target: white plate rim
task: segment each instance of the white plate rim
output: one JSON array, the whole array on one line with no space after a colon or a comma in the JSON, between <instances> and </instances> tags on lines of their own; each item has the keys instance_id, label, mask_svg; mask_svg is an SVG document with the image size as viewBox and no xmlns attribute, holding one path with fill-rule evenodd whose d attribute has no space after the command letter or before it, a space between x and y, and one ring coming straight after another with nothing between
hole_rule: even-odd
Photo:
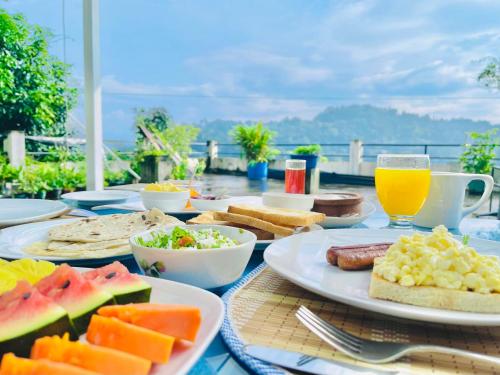
<instances>
[{"instance_id":1,"label":"white plate rim","mask_svg":"<svg viewBox=\"0 0 500 375\"><path fill-rule=\"evenodd\" d=\"M256 246L259 245L262 247L265 246L267 246L279 240L284 239L282 238L277 238L279 239L267 240L257 240L256 242ZM310 226L311 230L305 233L315 232L316 231L321 231L325 229L319 224L314 224ZM287 238L289 237L285 237L283 238Z\"/></svg>"},{"instance_id":2,"label":"white plate rim","mask_svg":"<svg viewBox=\"0 0 500 375\"><path fill-rule=\"evenodd\" d=\"M292 273L284 267L274 261L270 255L278 245L286 241L290 241L291 236L276 241L267 248L264 253L264 260L268 266L283 277L291 282L326 298L366 310L399 318L435 323L450 324L469 326L500 326L500 314L492 314L465 312L416 306L394 302L369 298L365 300L355 296L347 294L342 295L329 293L328 291L318 287L314 282L300 275ZM312 232L295 235L295 240L299 236L326 236L330 233L342 231L345 232L349 231L362 238L362 233L375 232L383 233L382 231L394 234L399 233L398 235L410 233L412 231L391 229L361 229L348 228L346 229L331 229L318 232ZM489 244L500 249L500 243L494 241L476 238L471 238L470 242L475 248L479 244ZM331 266L333 271L364 274L372 271L342 271ZM318 251L326 251L326 249L320 249L321 246L317 246ZM482 252L480 248L478 251ZM460 238L460 236L454 236Z\"/></svg>"},{"instance_id":3,"label":"white plate rim","mask_svg":"<svg viewBox=\"0 0 500 375\"><path fill-rule=\"evenodd\" d=\"M105 202L121 200L126 200L130 198L138 195L138 193L130 191L124 190L94 190L90 191L78 191L66 193L61 195L61 199L64 199L70 201L81 202L85 203L86 202ZM122 197L97 198L87 197L79 198L78 195L91 194L93 193L114 195Z\"/></svg>"},{"instance_id":4,"label":"white plate rim","mask_svg":"<svg viewBox=\"0 0 500 375\"><path fill-rule=\"evenodd\" d=\"M225 312L225 307L221 298L209 291L190 285L173 281L141 275L138 275L153 287L153 291L152 295L154 295L154 289L163 289L166 295L171 294L167 291L171 289L178 290L184 290L190 293L183 292L182 295L194 295L198 296L202 295L209 299L214 306L216 306L217 312L212 307L209 312L216 314L215 324L208 328L208 332L204 337L200 345L195 345L201 339L198 336L195 342L194 351L181 366L177 370L174 374L186 374L203 355L210 344L218 333L223 323ZM169 371L169 363L162 365L155 365L151 373L157 375L162 375L173 374L173 369ZM92 268L73 267L81 272L89 270ZM199 296L190 304L201 308L197 303ZM156 303L152 299L151 303ZM203 326L203 318L201 323ZM192 350L193 348L185 350ZM179 291L177 294L181 294Z\"/></svg>"},{"instance_id":5,"label":"white plate rim","mask_svg":"<svg viewBox=\"0 0 500 375\"><path fill-rule=\"evenodd\" d=\"M44 231L46 232L51 228L55 226L69 223L78 220L82 220L86 218L82 217L80 218L59 219L57 220L43 221L18 225L1 229L0 232L0 258L13 259L30 258L38 260L44 260L56 262L73 261L85 261L100 260L104 261L107 259L113 259L123 256L129 257L132 253L128 253L114 256L90 258L70 258L60 257L38 256L22 252L22 248L18 250L23 254L9 253L9 251L4 251L5 248L10 249L14 246L12 243L4 241L4 236L12 236L18 233L22 233L31 230L35 230L40 227L39 231Z\"/></svg>"},{"instance_id":6,"label":"white plate rim","mask_svg":"<svg viewBox=\"0 0 500 375\"><path fill-rule=\"evenodd\" d=\"M25 216L27 217L11 220L0 220L0 226L6 226L23 224L52 218L57 216L68 210L69 206L61 201L57 201L37 199L2 199L0 202L10 201L23 202L30 202L33 204L45 204L52 205L60 207L44 214L33 216Z\"/></svg>"}]
</instances>

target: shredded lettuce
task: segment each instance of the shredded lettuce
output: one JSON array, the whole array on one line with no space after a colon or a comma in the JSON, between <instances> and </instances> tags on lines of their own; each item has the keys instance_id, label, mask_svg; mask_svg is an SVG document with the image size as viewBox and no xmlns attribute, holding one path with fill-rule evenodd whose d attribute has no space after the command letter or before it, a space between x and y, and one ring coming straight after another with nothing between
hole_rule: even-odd
<instances>
[{"instance_id":1,"label":"shredded lettuce","mask_svg":"<svg viewBox=\"0 0 500 375\"><path fill-rule=\"evenodd\" d=\"M194 230L180 227L176 227L169 233L163 231L151 233L151 238L147 240L142 237L138 237L137 241L141 246L154 248L173 249L201 249L224 248L235 246L239 243L238 242L220 233L220 231L212 229L206 229Z\"/></svg>"}]
</instances>

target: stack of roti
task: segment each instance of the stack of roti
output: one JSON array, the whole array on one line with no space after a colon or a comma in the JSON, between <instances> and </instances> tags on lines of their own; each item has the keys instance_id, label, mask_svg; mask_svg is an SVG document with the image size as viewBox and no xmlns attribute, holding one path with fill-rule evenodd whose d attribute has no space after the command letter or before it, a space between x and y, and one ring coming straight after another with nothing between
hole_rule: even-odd
<instances>
[{"instance_id":1,"label":"stack of roti","mask_svg":"<svg viewBox=\"0 0 500 375\"><path fill-rule=\"evenodd\" d=\"M166 215L156 208L152 210L140 213L107 215L85 218L55 227L49 230L48 241L35 243L25 247L24 251L30 254L42 256L81 258L100 258L125 254L131 251L128 241L131 236L142 231L171 224L178 225L183 223L176 218Z\"/></svg>"}]
</instances>

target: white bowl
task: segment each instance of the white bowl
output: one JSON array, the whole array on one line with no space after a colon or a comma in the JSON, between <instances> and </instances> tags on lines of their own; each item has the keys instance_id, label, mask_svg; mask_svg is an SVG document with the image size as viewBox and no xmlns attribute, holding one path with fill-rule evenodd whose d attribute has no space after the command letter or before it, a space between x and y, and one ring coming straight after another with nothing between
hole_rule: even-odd
<instances>
[{"instance_id":1,"label":"white bowl","mask_svg":"<svg viewBox=\"0 0 500 375\"><path fill-rule=\"evenodd\" d=\"M301 210L304 211L310 211L314 204L314 196L310 195L302 194L295 194L272 192L267 192L262 194L262 199L265 206L281 208Z\"/></svg>"},{"instance_id":2,"label":"white bowl","mask_svg":"<svg viewBox=\"0 0 500 375\"><path fill-rule=\"evenodd\" d=\"M226 196L222 199L213 200L194 198L190 199L191 204L196 210L203 211L227 211L228 207L231 202L231 197Z\"/></svg>"},{"instance_id":3,"label":"white bowl","mask_svg":"<svg viewBox=\"0 0 500 375\"><path fill-rule=\"evenodd\" d=\"M207 289L215 288L229 284L237 280L242 274L249 261L256 242L256 235L246 230L234 227L214 225L190 225L188 229L195 230L209 228L217 229L222 234L240 243L234 247L215 249L199 249L173 250L143 247L137 241L138 236L147 239L151 239L151 233L161 231L157 229L140 233L130 238L130 243L133 254L142 271L147 275L184 283ZM161 230L169 232L175 227L170 227Z\"/></svg>"},{"instance_id":4,"label":"white bowl","mask_svg":"<svg viewBox=\"0 0 500 375\"><path fill-rule=\"evenodd\" d=\"M164 212L172 212L181 211L185 208L190 197L190 194L189 190L184 190L177 192L167 192L145 191L143 188L140 192L142 201L146 209L157 208Z\"/></svg>"}]
</instances>

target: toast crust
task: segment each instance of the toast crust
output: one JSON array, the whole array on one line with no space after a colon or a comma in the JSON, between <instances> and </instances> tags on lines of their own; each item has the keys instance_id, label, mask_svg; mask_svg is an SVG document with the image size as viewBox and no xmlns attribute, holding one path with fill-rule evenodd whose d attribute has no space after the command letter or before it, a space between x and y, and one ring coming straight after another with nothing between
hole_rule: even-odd
<instances>
[{"instance_id":1,"label":"toast crust","mask_svg":"<svg viewBox=\"0 0 500 375\"><path fill-rule=\"evenodd\" d=\"M265 207L257 207L241 204L236 205L230 205L227 212L231 213L249 216L281 226L291 226L295 227L310 226L313 224L324 221L326 216L322 213L279 208Z\"/></svg>"},{"instance_id":2,"label":"toast crust","mask_svg":"<svg viewBox=\"0 0 500 375\"><path fill-rule=\"evenodd\" d=\"M288 236L294 234L294 230L290 228L274 224L257 218L239 214L222 212L214 212L214 219L217 220L240 224L250 226L256 228L279 235L284 236Z\"/></svg>"},{"instance_id":3,"label":"toast crust","mask_svg":"<svg viewBox=\"0 0 500 375\"><path fill-rule=\"evenodd\" d=\"M387 281L372 271L369 292L369 296L373 298L388 300L413 305L442 309L470 312L485 313L500 313L500 293L483 294L475 292L449 289L431 286L403 286L397 283Z\"/></svg>"}]
</instances>

